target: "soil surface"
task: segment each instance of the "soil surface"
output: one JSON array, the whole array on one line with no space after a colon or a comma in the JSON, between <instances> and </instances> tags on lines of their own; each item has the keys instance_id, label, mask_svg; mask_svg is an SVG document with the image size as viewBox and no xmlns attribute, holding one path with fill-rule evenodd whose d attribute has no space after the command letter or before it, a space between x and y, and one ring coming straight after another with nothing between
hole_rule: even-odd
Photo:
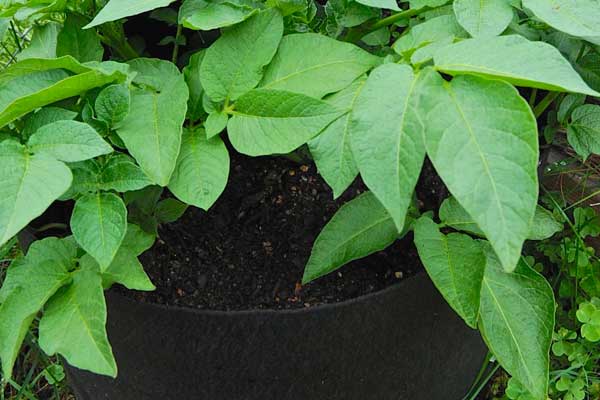
<instances>
[{"instance_id":1,"label":"soil surface","mask_svg":"<svg viewBox=\"0 0 600 400\"><path fill-rule=\"evenodd\" d=\"M232 159L229 181L225 191L213 207L207 212L190 207L179 221L159 227L159 238L153 248L140 257L144 267L157 288L155 292L129 292L137 299L155 303L216 310L279 309L303 308L325 303L339 302L383 289L422 269L411 235L395 243L386 250L349 264L327 276L304 286L299 285L304 267L310 255L312 245L320 231L340 206L366 190L359 178L339 200L333 200L332 192L311 163L300 164L285 158L269 157L251 158L230 151ZM445 190L429 164L425 166L417 197L427 199L422 204L424 208L437 207L446 195Z\"/></svg>"}]
</instances>

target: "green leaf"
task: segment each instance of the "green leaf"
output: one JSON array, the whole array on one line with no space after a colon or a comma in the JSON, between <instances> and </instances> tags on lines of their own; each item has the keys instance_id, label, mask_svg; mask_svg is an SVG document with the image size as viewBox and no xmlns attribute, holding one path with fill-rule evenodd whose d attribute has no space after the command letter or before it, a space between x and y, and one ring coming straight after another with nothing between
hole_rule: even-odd
<instances>
[{"instance_id":1,"label":"green leaf","mask_svg":"<svg viewBox=\"0 0 600 400\"><path fill-rule=\"evenodd\" d=\"M137 190L141 189L152 184L152 183L139 167L137 166L132 158L124 154L115 154L108 158L102 169L99 181L98 189L107 191L112 190L119 192L123 192Z\"/></svg>"},{"instance_id":2,"label":"green leaf","mask_svg":"<svg viewBox=\"0 0 600 400\"><path fill-rule=\"evenodd\" d=\"M72 56L82 63L90 61L102 61L104 53L104 49L100 41L100 38L95 30L82 30L87 21L84 17L74 14L69 13L64 23L64 27L60 32L57 39L56 54L58 57L68 55Z\"/></svg>"},{"instance_id":3,"label":"green leaf","mask_svg":"<svg viewBox=\"0 0 600 400\"><path fill-rule=\"evenodd\" d=\"M113 152L112 147L106 142L102 138L91 126L85 123L69 120L55 122L45 125L37 130L30 138L27 145L30 151L36 154L44 154L61 161L70 162L74 162L81 161Z\"/></svg>"},{"instance_id":4,"label":"green leaf","mask_svg":"<svg viewBox=\"0 0 600 400\"><path fill-rule=\"evenodd\" d=\"M11 140L0 141L0 176L2 176L2 195L0 199L0 245L6 243L12 236L16 234L32 220L42 214L50 204L65 192L71 184L72 176L68 167L62 163L46 156L29 154L25 147Z\"/></svg>"},{"instance_id":5,"label":"green leaf","mask_svg":"<svg viewBox=\"0 0 600 400\"><path fill-rule=\"evenodd\" d=\"M52 59L57 57L57 44L59 33L61 29L61 25L55 22L50 22L42 26L37 26L34 28L31 43L22 51L16 56L18 61L34 58L41 58Z\"/></svg>"},{"instance_id":6,"label":"green leaf","mask_svg":"<svg viewBox=\"0 0 600 400\"><path fill-rule=\"evenodd\" d=\"M159 8L169 6L174 0L109 0L107 4L102 9L90 23L83 28L86 29L112 21L114 21L131 16L136 15Z\"/></svg>"},{"instance_id":7,"label":"green leaf","mask_svg":"<svg viewBox=\"0 0 600 400\"><path fill-rule=\"evenodd\" d=\"M255 87L263 77L263 69L272 59L277 49L283 33L283 20L281 15L275 8L259 12L244 22L225 31L217 41L207 49L200 68L200 77L202 86L209 97L214 101L234 100Z\"/></svg>"},{"instance_id":8,"label":"green leaf","mask_svg":"<svg viewBox=\"0 0 600 400\"><path fill-rule=\"evenodd\" d=\"M568 125L567 136L569 143L577 153L585 160L591 154L600 154L600 106L592 104L586 104L576 108L571 115L571 121Z\"/></svg>"},{"instance_id":9,"label":"green leaf","mask_svg":"<svg viewBox=\"0 0 600 400\"><path fill-rule=\"evenodd\" d=\"M546 399L548 386L549 355L555 316L555 305L553 292L546 279L521 261L515 271L511 273L504 272L499 261L489 247L486 252L487 256L487 263L482 288L480 310L480 331L489 348L505 370L522 384L538 400Z\"/></svg>"},{"instance_id":10,"label":"green leaf","mask_svg":"<svg viewBox=\"0 0 600 400\"><path fill-rule=\"evenodd\" d=\"M206 114L203 107L204 90L202 87L200 79L200 67L205 54L205 49L191 55L188 65L183 70L184 77L189 90L189 94L187 116L192 122L194 122L201 118Z\"/></svg>"},{"instance_id":11,"label":"green leaf","mask_svg":"<svg viewBox=\"0 0 600 400\"><path fill-rule=\"evenodd\" d=\"M461 26L470 33L472 37L496 36L502 33L509 25L513 17L513 10L508 0L456 0L453 4L454 11L457 19Z\"/></svg>"},{"instance_id":12,"label":"green leaf","mask_svg":"<svg viewBox=\"0 0 600 400\"><path fill-rule=\"evenodd\" d=\"M117 85L111 85L103 89L98 95L96 99L94 108L98 119L107 123L109 127L112 127L125 119L129 112L131 99L129 88L126 84L119 84Z\"/></svg>"},{"instance_id":13,"label":"green leaf","mask_svg":"<svg viewBox=\"0 0 600 400\"><path fill-rule=\"evenodd\" d=\"M400 11L400 9L397 4L396 0L356 0L357 2L368 6L377 8L388 9L396 11Z\"/></svg>"},{"instance_id":14,"label":"green leaf","mask_svg":"<svg viewBox=\"0 0 600 400\"><path fill-rule=\"evenodd\" d=\"M320 98L327 94L336 92L346 87L359 77L381 62L380 58L373 55L352 44L339 41L314 33L297 34L287 35L282 39L277 52L272 61L266 69L260 86L264 88L282 90L304 94L311 97ZM306 54L312 54L308 58Z\"/></svg>"},{"instance_id":15,"label":"green leaf","mask_svg":"<svg viewBox=\"0 0 600 400\"><path fill-rule=\"evenodd\" d=\"M552 213L540 206L537 206L527 239L530 240L544 240L563 230L563 224L555 219Z\"/></svg>"},{"instance_id":16,"label":"green leaf","mask_svg":"<svg viewBox=\"0 0 600 400\"><path fill-rule=\"evenodd\" d=\"M552 27L567 34L584 39L600 46L600 26L597 25L600 18L600 6L597 1L593 0L523 0L523 6L533 12L538 18Z\"/></svg>"},{"instance_id":17,"label":"green leaf","mask_svg":"<svg viewBox=\"0 0 600 400\"><path fill-rule=\"evenodd\" d=\"M175 171L169 184L169 189L179 200L203 209L208 210L221 194L226 186L229 172L229 154L222 140L218 136L208 140L203 129L197 129L193 131L186 130L184 133L182 146Z\"/></svg>"},{"instance_id":18,"label":"green leaf","mask_svg":"<svg viewBox=\"0 0 600 400\"><path fill-rule=\"evenodd\" d=\"M130 250L124 249L119 249L111 265L102 273L103 287L107 288L111 287L114 283L120 284L130 290L149 291L157 289L145 272L142 265L136 256Z\"/></svg>"},{"instance_id":19,"label":"green leaf","mask_svg":"<svg viewBox=\"0 0 600 400\"><path fill-rule=\"evenodd\" d=\"M290 92L264 89L255 89L245 94L239 98L235 105L235 110L228 124L228 132L232 145L241 153L253 156L273 154L286 154L299 147L315 136L344 112L320 100L300 94Z\"/></svg>"},{"instance_id":20,"label":"green leaf","mask_svg":"<svg viewBox=\"0 0 600 400\"><path fill-rule=\"evenodd\" d=\"M129 63L133 71L138 72L133 82L146 87L145 89L137 88L132 89L130 111L126 118L115 127L119 136L143 170L154 183L163 186L167 185L174 169L181 142L182 127L187 111L188 91L184 78L175 65L169 62L155 59L135 59Z\"/></svg>"},{"instance_id":21,"label":"green leaf","mask_svg":"<svg viewBox=\"0 0 600 400\"><path fill-rule=\"evenodd\" d=\"M481 237L485 236L472 217L463 208L454 197L448 197L442 204L439 211L440 220L446 225L458 230L470 233ZM544 240L563 230L563 224L557 221L554 217L551 212L538 205L536 208L534 216L527 236L527 240Z\"/></svg>"},{"instance_id":22,"label":"green leaf","mask_svg":"<svg viewBox=\"0 0 600 400\"><path fill-rule=\"evenodd\" d=\"M567 125L573 111L578 107L584 104L586 100L586 96L581 94L567 94L563 99L560 104L559 108L557 112L557 117L558 121L562 126Z\"/></svg>"},{"instance_id":23,"label":"green leaf","mask_svg":"<svg viewBox=\"0 0 600 400\"><path fill-rule=\"evenodd\" d=\"M576 314L577 320L582 323L581 332L582 337L591 342L596 342L600 341L600 299L594 298L589 302L584 302L580 304Z\"/></svg>"},{"instance_id":24,"label":"green leaf","mask_svg":"<svg viewBox=\"0 0 600 400\"><path fill-rule=\"evenodd\" d=\"M352 150L362 178L366 184L391 215L399 232L403 229L405 219L425 156L425 149L423 143L423 126L415 112L418 102L419 80L415 78L411 68L405 65L384 64L371 73L357 100L352 112L352 119L350 127Z\"/></svg>"},{"instance_id":25,"label":"green leaf","mask_svg":"<svg viewBox=\"0 0 600 400\"><path fill-rule=\"evenodd\" d=\"M467 37L467 34L459 24L454 15L443 15L428 20L412 27L395 42L392 47L399 55L409 55L413 52L418 49L443 40Z\"/></svg>"},{"instance_id":26,"label":"green leaf","mask_svg":"<svg viewBox=\"0 0 600 400\"><path fill-rule=\"evenodd\" d=\"M27 256L13 262L9 268L0 295L0 358L2 362L2 371L5 378L11 377L14 363L26 334L34 318L48 300L60 287L70 280L69 269L73 267L77 248L67 241L54 238L47 238L33 243Z\"/></svg>"},{"instance_id":27,"label":"green leaf","mask_svg":"<svg viewBox=\"0 0 600 400\"><path fill-rule=\"evenodd\" d=\"M506 36L469 39L440 49L434 56L435 65L438 70L451 75L471 74L491 78L501 79L519 86L524 86L555 91L563 91L581 93L596 96L600 95L587 85L555 47L543 42L531 42L521 36L513 35Z\"/></svg>"},{"instance_id":28,"label":"green leaf","mask_svg":"<svg viewBox=\"0 0 600 400\"><path fill-rule=\"evenodd\" d=\"M24 139L28 139L33 134L41 127L54 122L68 120L72 120L77 117L77 113L73 111L57 107L44 107L33 113L28 115L24 120L24 125L21 134Z\"/></svg>"},{"instance_id":29,"label":"green leaf","mask_svg":"<svg viewBox=\"0 0 600 400\"><path fill-rule=\"evenodd\" d=\"M40 323L39 330L39 344L43 351L49 355L60 354L72 365L78 368L113 377L117 376L117 368L107 336L105 327L107 314L101 277L97 270L85 265L81 269L74 273L72 284L55 294L49 302Z\"/></svg>"},{"instance_id":30,"label":"green leaf","mask_svg":"<svg viewBox=\"0 0 600 400\"><path fill-rule=\"evenodd\" d=\"M69 165L73 174L73 182L70 189L63 197L70 199L75 198L80 194L94 193L101 190L108 191L127 192L141 189L153 184L130 156L120 153L113 153L102 162L95 160L89 160L84 162L74 163Z\"/></svg>"},{"instance_id":31,"label":"green leaf","mask_svg":"<svg viewBox=\"0 0 600 400\"><path fill-rule=\"evenodd\" d=\"M358 175L358 168L355 163L351 148L350 125L352 114L352 110L360 93L366 82L366 77L362 76L345 89L326 98L325 101L340 109L348 111L333 122L320 134L308 142L309 149L321 175L333 190L334 198L338 198L352 183Z\"/></svg>"},{"instance_id":32,"label":"green leaf","mask_svg":"<svg viewBox=\"0 0 600 400\"><path fill-rule=\"evenodd\" d=\"M398 236L398 231L390 215L372 193L366 192L342 206L327 224L316 239L308 262L305 268L302 282L307 283L334 271L350 261L362 258L384 249L394 242Z\"/></svg>"},{"instance_id":33,"label":"green leaf","mask_svg":"<svg viewBox=\"0 0 600 400\"><path fill-rule=\"evenodd\" d=\"M209 114L206 120L204 125L206 130L206 134L209 139L220 134L227 126L228 121L229 117L226 113L220 112L214 112Z\"/></svg>"},{"instance_id":34,"label":"green leaf","mask_svg":"<svg viewBox=\"0 0 600 400\"><path fill-rule=\"evenodd\" d=\"M186 0L181 7L179 13L179 23L188 29L199 30L211 30L231 26L244 21L259 11L259 5L251 1L245 0Z\"/></svg>"},{"instance_id":35,"label":"green leaf","mask_svg":"<svg viewBox=\"0 0 600 400\"><path fill-rule=\"evenodd\" d=\"M188 207L188 205L176 199L172 198L168 198L158 202L155 212L155 215L159 223L170 223L174 222L180 218L184 214ZM228 171L228 165L227 168Z\"/></svg>"},{"instance_id":36,"label":"green leaf","mask_svg":"<svg viewBox=\"0 0 600 400\"><path fill-rule=\"evenodd\" d=\"M79 95L91 89L103 86L109 83L124 81L128 75L117 69L109 70L105 64L99 64L97 69L80 64L70 56L60 58L48 60L40 59L28 59L17 63L6 69L0 76L0 85L4 86L0 94L0 127L40 107L71 97ZM70 76L65 70L76 74Z\"/></svg>"},{"instance_id":37,"label":"green leaf","mask_svg":"<svg viewBox=\"0 0 600 400\"><path fill-rule=\"evenodd\" d=\"M486 262L486 258L481 246L478 242L466 235L458 233L453 233L446 235L441 233L436 223L427 217L422 217L417 222L414 228L414 240L421 260L433 282L449 304L465 321L470 327L477 329L481 288Z\"/></svg>"},{"instance_id":38,"label":"green leaf","mask_svg":"<svg viewBox=\"0 0 600 400\"><path fill-rule=\"evenodd\" d=\"M127 209L119 196L111 193L96 193L82 196L76 201L70 223L74 238L83 249L99 262L102 272L110 265L125 236L127 227Z\"/></svg>"},{"instance_id":39,"label":"green leaf","mask_svg":"<svg viewBox=\"0 0 600 400\"><path fill-rule=\"evenodd\" d=\"M537 166L539 153L536 121L528 105L513 86L501 81L488 80L472 76L460 76L447 83L439 74L426 70L420 107L420 119L426 122L426 143L427 153L446 186L486 235L507 271L514 269L520 256L523 243L527 236L536 208L538 193Z\"/></svg>"},{"instance_id":40,"label":"green leaf","mask_svg":"<svg viewBox=\"0 0 600 400\"><path fill-rule=\"evenodd\" d=\"M485 236L474 220L457 201L454 197L450 197L444 200L439 210L439 217L442 223L457 230L467 232L479 236Z\"/></svg>"}]
</instances>

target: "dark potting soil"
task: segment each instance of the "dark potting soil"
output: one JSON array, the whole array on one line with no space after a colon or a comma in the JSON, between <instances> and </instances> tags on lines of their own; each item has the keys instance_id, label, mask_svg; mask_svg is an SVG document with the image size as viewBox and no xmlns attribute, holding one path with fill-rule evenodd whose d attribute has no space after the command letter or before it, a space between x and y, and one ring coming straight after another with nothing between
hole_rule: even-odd
<instances>
[{"instance_id":1,"label":"dark potting soil","mask_svg":"<svg viewBox=\"0 0 600 400\"><path fill-rule=\"evenodd\" d=\"M214 310L280 309L303 308L325 303L334 303L381 290L422 269L411 235L395 243L387 249L352 263L314 282L301 286L300 281L313 244L318 234L340 206L366 189L359 179L339 200L334 200L330 189L318 173L313 163L299 164L285 158L268 157L252 158L240 155L232 151L231 169L227 189L208 212L190 207L179 221L159 227L159 238L153 248L140 257L146 271L157 288L154 292L137 292L128 294L140 300L155 303ZM425 166L417 196L424 199L424 208L438 206L445 195L443 186L429 165Z\"/></svg>"}]
</instances>

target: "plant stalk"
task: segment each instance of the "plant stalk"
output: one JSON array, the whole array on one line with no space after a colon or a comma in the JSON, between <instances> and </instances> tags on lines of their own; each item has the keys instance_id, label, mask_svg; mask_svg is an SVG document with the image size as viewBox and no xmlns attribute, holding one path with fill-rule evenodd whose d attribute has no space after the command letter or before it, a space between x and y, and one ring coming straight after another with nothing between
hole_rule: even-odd
<instances>
[{"instance_id":1,"label":"plant stalk","mask_svg":"<svg viewBox=\"0 0 600 400\"><path fill-rule=\"evenodd\" d=\"M369 25L362 25L349 29L345 36L341 40L355 43L368 34L390 25L394 24L394 23L403 19L418 15L423 12L430 10L430 7L425 7L418 9L410 9L398 12Z\"/></svg>"},{"instance_id":2,"label":"plant stalk","mask_svg":"<svg viewBox=\"0 0 600 400\"><path fill-rule=\"evenodd\" d=\"M536 118L536 119L540 117L544 112L560 94L559 92L550 92L534 107L533 111Z\"/></svg>"},{"instance_id":3,"label":"plant stalk","mask_svg":"<svg viewBox=\"0 0 600 400\"><path fill-rule=\"evenodd\" d=\"M179 51L179 41L181 37L182 31L182 25L178 23L177 29L174 46L172 56L172 61L175 65L177 62Z\"/></svg>"}]
</instances>

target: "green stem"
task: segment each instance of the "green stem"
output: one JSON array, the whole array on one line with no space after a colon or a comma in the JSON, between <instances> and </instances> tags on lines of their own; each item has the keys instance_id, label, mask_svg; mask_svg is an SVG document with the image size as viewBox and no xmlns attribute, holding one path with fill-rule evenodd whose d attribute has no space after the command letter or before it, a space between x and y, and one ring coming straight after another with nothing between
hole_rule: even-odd
<instances>
[{"instance_id":1,"label":"green stem","mask_svg":"<svg viewBox=\"0 0 600 400\"><path fill-rule=\"evenodd\" d=\"M533 111L536 118L536 119L540 117L544 112L560 94L559 92L550 92L534 107Z\"/></svg>"},{"instance_id":2,"label":"green stem","mask_svg":"<svg viewBox=\"0 0 600 400\"><path fill-rule=\"evenodd\" d=\"M115 50L125 61L133 59L140 57L132 47L125 37L122 30L116 29L112 24L114 23L108 23L103 25L102 31L101 40L108 46Z\"/></svg>"},{"instance_id":3,"label":"green stem","mask_svg":"<svg viewBox=\"0 0 600 400\"><path fill-rule=\"evenodd\" d=\"M175 42L172 55L172 61L175 65L177 62L177 60L179 52L179 42L182 32L182 25L179 24L177 27L177 31L175 39Z\"/></svg>"},{"instance_id":4,"label":"green stem","mask_svg":"<svg viewBox=\"0 0 600 400\"><path fill-rule=\"evenodd\" d=\"M424 7L419 9L408 9L394 14L369 25L361 25L357 27L349 29L343 40L347 42L356 42L366 35L382 28L393 24L403 19L412 17L431 9L428 7Z\"/></svg>"},{"instance_id":5,"label":"green stem","mask_svg":"<svg viewBox=\"0 0 600 400\"><path fill-rule=\"evenodd\" d=\"M530 95L529 103L530 107L534 107L536 99L537 99L537 94L538 90L537 88L533 88Z\"/></svg>"},{"instance_id":6,"label":"green stem","mask_svg":"<svg viewBox=\"0 0 600 400\"><path fill-rule=\"evenodd\" d=\"M23 50L19 37L19 36L16 31L16 29L14 25L12 19L10 22L11 30L13 34L16 44L20 52Z\"/></svg>"}]
</instances>

